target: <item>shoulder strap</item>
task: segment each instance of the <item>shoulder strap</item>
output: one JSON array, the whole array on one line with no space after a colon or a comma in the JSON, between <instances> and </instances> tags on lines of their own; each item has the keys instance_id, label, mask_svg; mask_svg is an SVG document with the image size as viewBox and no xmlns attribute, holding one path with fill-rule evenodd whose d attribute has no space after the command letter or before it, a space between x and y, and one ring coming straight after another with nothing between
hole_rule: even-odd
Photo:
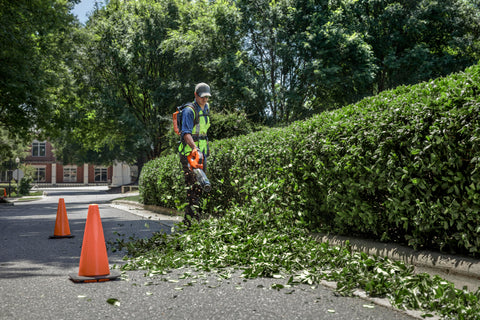
<instances>
[{"instance_id":1,"label":"shoulder strap","mask_svg":"<svg viewBox=\"0 0 480 320\"><path fill-rule=\"evenodd\" d=\"M208 120L209 118L209 108L207 103L202 113L202 115L205 119L206 122L210 121Z\"/></svg>"},{"instance_id":2,"label":"shoulder strap","mask_svg":"<svg viewBox=\"0 0 480 320\"><path fill-rule=\"evenodd\" d=\"M184 104L184 108L187 107L191 108L194 113L194 123L195 125L199 123L199 114L195 105L191 102L188 103Z\"/></svg>"}]
</instances>

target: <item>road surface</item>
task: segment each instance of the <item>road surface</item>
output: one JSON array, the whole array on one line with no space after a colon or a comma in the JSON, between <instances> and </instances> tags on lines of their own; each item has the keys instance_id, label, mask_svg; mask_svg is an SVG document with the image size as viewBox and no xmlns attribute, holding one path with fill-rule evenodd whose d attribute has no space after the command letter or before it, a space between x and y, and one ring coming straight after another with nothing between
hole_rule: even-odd
<instances>
[{"instance_id":1,"label":"road surface","mask_svg":"<svg viewBox=\"0 0 480 320\"><path fill-rule=\"evenodd\" d=\"M279 283L277 279L261 279L245 280L235 273L228 279L222 279L216 273L205 274L185 269L175 270L165 275L145 278L145 271L125 271L119 280L100 283L75 283L69 280L69 273L78 273L82 242L89 204L98 204L108 252L109 265L122 265L122 253L112 252L110 243L118 239L127 239L131 237L144 238L157 231L171 232L172 220L152 220L109 205L109 201L122 195L108 193L100 188L77 188L69 190L59 189L47 191L47 197L31 202L16 202L14 206L0 206L0 319L195 319L332 319L410 320L412 316L357 297L349 298L336 295L333 289L321 285L314 287L302 285L280 290L271 289L271 284ZM59 198L64 198L70 229L75 238L57 239L48 239L53 234Z\"/></svg>"}]
</instances>

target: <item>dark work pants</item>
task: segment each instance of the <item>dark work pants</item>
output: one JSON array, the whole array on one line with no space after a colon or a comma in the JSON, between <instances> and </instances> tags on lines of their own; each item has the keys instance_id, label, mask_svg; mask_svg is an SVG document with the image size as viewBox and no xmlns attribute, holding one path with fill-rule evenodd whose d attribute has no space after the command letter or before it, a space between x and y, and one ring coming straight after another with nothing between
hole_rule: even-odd
<instances>
[{"instance_id":1,"label":"dark work pants","mask_svg":"<svg viewBox=\"0 0 480 320\"><path fill-rule=\"evenodd\" d=\"M185 179L185 184L187 192L187 200L188 204L185 210L184 225L190 226L193 219L199 220L201 213L200 203L200 199L202 195L202 190L200 186L196 181L195 173L189 169L188 164L187 156L180 155L180 161L182 165L183 170ZM204 170L206 173L206 157L204 157Z\"/></svg>"}]
</instances>

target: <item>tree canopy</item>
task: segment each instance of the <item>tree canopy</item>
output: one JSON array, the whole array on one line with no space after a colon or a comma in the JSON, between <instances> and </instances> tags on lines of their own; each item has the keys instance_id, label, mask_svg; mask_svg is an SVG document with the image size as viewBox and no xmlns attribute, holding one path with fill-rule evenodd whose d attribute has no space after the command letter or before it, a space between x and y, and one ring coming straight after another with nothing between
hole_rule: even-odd
<instances>
[{"instance_id":1,"label":"tree canopy","mask_svg":"<svg viewBox=\"0 0 480 320\"><path fill-rule=\"evenodd\" d=\"M68 85L68 61L70 53L72 30L79 25L70 13L73 6L79 0L44 0L30 1L24 0L12 1L0 0L0 67L0 128L2 139L2 155L3 161L14 155L16 147L19 143L29 143L33 133L37 134L41 131L53 125L51 120L65 97Z\"/></svg>"},{"instance_id":2,"label":"tree canopy","mask_svg":"<svg viewBox=\"0 0 480 320\"><path fill-rule=\"evenodd\" d=\"M212 88L211 110L245 114L250 121L270 125L283 125L323 111L355 102L360 99L403 84L411 84L448 74L478 62L480 53L480 9L477 1L457 0L434 1L392 0L231 0L209 1L167 0L108 1L104 7L97 6L85 26L81 25L69 12L78 0L8 1L0 0L1 39L0 68L0 125L11 136L21 136L27 141L32 130L44 133L54 142L59 158L66 162L106 163L116 160L131 162L152 159L171 149L171 116L176 106L193 99L195 82L208 82Z\"/></svg>"}]
</instances>

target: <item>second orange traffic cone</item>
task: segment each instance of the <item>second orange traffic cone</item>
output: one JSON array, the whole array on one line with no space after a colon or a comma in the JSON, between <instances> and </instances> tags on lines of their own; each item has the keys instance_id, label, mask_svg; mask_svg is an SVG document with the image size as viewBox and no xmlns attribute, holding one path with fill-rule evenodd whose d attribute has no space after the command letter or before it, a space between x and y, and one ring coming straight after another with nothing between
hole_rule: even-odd
<instances>
[{"instance_id":1,"label":"second orange traffic cone","mask_svg":"<svg viewBox=\"0 0 480 320\"><path fill-rule=\"evenodd\" d=\"M50 236L51 239L66 238L70 238L74 237L71 233L70 231L65 204L64 199L60 197L57 210L56 222L53 236Z\"/></svg>"},{"instance_id":2,"label":"second orange traffic cone","mask_svg":"<svg viewBox=\"0 0 480 320\"><path fill-rule=\"evenodd\" d=\"M98 282L114 280L120 276L119 272L114 271L110 271L109 266L107 253L102 224L100 218L99 209L97 204L89 205L81 253L79 270L78 274L70 274L70 279L75 282Z\"/></svg>"}]
</instances>

